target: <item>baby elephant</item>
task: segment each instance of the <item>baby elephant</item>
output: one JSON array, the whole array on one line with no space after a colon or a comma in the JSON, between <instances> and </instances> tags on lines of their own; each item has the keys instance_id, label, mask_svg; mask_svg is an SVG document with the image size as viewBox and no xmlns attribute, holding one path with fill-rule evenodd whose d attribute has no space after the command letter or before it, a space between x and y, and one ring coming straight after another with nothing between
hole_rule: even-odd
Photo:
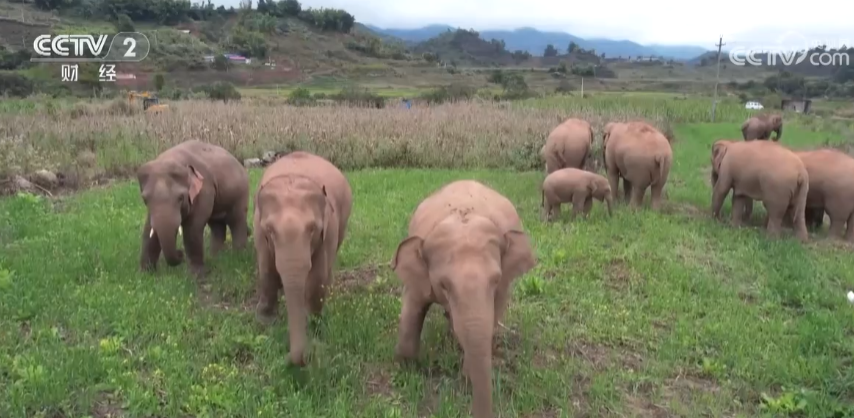
<instances>
[{"instance_id":1,"label":"baby elephant","mask_svg":"<svg viewBox=\"0 0 854 418\"><path fill-rule=\"evenodd\" d=\"M416 209L409 223L409 236L400 243L390 266L404 284L396 357L403 361L417 358L424 320L430 306L435 303L443 305L453 331L464 351L463 370L471 381L473 394L473 417L478 418L492 418L492 360L493 332L504 316L511 294L511 283L536 265L536 256L513 203L498 192L476 181L464 180L450 183L423 200Z\"/></svg>"},{"instance_id":2,"label":"baby elephant","mask_svg":"<svg viewBox=\"0 0 854 418\"><path fill-rule=\"evenodd\" d=\"M574 168L565 168L553 172L547 176L542 185L542 197L541 204L542 210L541 217L542 221L552 221L560 216L560 207L562 203L572 202L573 208L573 218L580 213L587 217L591 209L593 199L605 202L609 215L611 215L612 193L608 179L598 174Z\"/></svg>"},{"instance_id":3,"label":"baby elephant","mask_svg":"<svg viewBox=\"0 0 854 418\"><path fill-rule=\"evenodd\" d=\"M269 323L276 315L279 289L283 289L286 304L290 347L289 357L292 364L299 366L305 365L304 353L307 340L306 332L308 312L319 316L332 278L332 270L340 247L344 239L352 206L352 193L346 177L332 163L321 157L305 152L297 151L283 156L268 167L262 176L256 196L253 223L256 233L254 238L258 271L257 284L258 302L255 315L261 323Z\"/></svg>"}]
</instances>

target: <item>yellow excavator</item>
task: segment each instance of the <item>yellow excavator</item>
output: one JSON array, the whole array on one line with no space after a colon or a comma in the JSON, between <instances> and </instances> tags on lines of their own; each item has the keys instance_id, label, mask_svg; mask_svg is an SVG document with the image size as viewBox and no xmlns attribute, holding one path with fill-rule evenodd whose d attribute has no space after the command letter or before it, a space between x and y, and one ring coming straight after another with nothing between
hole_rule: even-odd
<instances>
[{"instance_id":1,"label":"yellow excavator","mask_svg":"<svg viewBox=\"0 0 854 418\"><path fill-rule=\"evenodd\" d=\"M133 106L134 99L139 98L143 98L143 110L148 113L158 113L169 110L168 105L164 104L160 104L159 99L156 95L146 91L144 92L130 91L128 94L128 100L130 105Z\"/></svg>"}]
</instances>

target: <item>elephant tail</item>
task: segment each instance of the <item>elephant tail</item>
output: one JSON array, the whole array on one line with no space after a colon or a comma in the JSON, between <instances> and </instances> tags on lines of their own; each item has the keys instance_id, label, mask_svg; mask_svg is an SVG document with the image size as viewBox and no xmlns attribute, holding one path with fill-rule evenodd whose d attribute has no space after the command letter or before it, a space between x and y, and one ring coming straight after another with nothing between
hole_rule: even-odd
<instances>
[{"instance_id":1,"label":"elephant tail","mask_svg":"<svg viewBox=\"0 0 854 418\"><path fill-rule=\"evenodd\" d=\"M807 200L809 181L807 176L804 176L804 173L799 173L797 181L797 186L794 197L795 209L793 212L793 223L800 217L805 215L805 205Z\"/></svg>"},{"instance_id":2,"label":"elephant tail","mask_svg":"<svg viewBox=\"0 0 854 418\"><path fill-rule=\"evenodd\" d=\"M544 208L544 188L541 188L541 208Z\"/></svg>"},{"instance_id":3,"label":"elephant tail","mask_svg":"<svg viewBox=\"0 0 854 418\"><path fill-rule=\"evenodd\" d=\"M665 154L655 156L655 162L657 166L658 170L658 177L657 181L662 181L668 173L669 167L670 157Z\"/></svg>"}]
</instances>

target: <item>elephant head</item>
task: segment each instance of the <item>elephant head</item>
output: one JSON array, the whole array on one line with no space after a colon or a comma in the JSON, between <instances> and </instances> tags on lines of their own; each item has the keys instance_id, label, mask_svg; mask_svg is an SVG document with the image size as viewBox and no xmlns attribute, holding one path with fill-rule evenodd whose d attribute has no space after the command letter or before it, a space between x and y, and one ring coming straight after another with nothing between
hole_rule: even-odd
<instances>
[{"instance_id":1,"label":"elephant head","mask_svg":"<svg viewBox=\"0 0 854 418\"><path fill-rule=\"evenodd\" d=\"M290 354L291 362L298 365L304 364L304 352L307 340L306 335L307 318L306 291L310 273L315 265L321 268L326 264L326 252L322 248L333 210L327 199L326 187L302 176L282 176L272 179L258 190L256 201L258 209L259 230L255 232L265 239L281 281L285 296L290 340Z\"/></svg>"},{"instance_id":2,"label":"elephant head","mask_svg":"<svg viewBox=\"0 0 854 418\"><path fill-rule=\"evenodd\" d=\"M609 216L613 215L611 209L613 201L612 193L610 184L606 177L598 176L588 184L588 189L590 192L592 197L605 203Z\"/></svg>"},{"instance_id":3,"label":"elephant head","mask_svg":"<svg viewBox=\"0 0 854 418\"><path fill-rule=\"evenodd\" d=\"M782 116L778 114L774 114L768 116L766 120L766 128L767 136L769 139L772 132L776 133L775 141L779 141L782 135L782 129L783 125Z\"/></svg>"},{"instance_id":4,"label":"elephant head","mask_svg":"<svg viewBox=\"0 0 854 418\"><path fill-rule=\"evenodd\" d=\"M152 228L151 239L158 239L168 266L178 266L183 261L183 252L176 249L176 239L178 230L185 216L195 202L202 189L204 177L194 166L174 160L155 160L144 164L138 168L137 175L141 196L148 210L149 220Z\"/></svg>"},{"instance_id":5,"label":"elephant head","mask_svg":"<svg viewBox=\"0 0 854 418\"><path fill-rule=\"evenodd\" d=\"M718 180L720 169L721 163L726 152L726 147L730 144L734 142L730 140L719 140L714 142L712 146L711 161L711 176L712 186L714 186Z\"/></svg>"},{"instance_id":6,"label":"elephant head","mask_svg":"<svg viewBox=\"0 0 854 418\"><path fill-rule=\"evenodd\" d=\"M492 340L496 316L496 293L507 291L510 281L531 269L536 263L528 237L521 231L513 229L503 234L494 222L484 216L471 215L450 215L438 224L426 237L410 236L400 243L391 266L407 286L413 286L427 298L432 294L449 312L453 331L464 350L464 369L473 385L473 416L479 418L492 416L491 378L492 374Z\"/></svg>"}]
</instances>

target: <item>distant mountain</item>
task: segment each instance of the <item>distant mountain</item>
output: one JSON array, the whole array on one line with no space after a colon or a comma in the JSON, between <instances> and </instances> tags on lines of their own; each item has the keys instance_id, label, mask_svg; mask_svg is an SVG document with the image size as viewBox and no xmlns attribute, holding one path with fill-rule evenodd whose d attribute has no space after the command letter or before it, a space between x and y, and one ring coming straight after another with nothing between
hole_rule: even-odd
<instances>
[{"instance_id":1,"label":"distant mountain","mask_svg":"<svg viewBox=\"0 0 854 418\"><path fill-rule=\"evenodd\" d=\"M542 55L547 45L551 44L560 51L565 51L568 47L570 42L574 42L584 49L594 49L598 54L605 53L607 57L625 56L652 55L681 60L688 60L696 57L708 51L702 47L686 45L643 45L627 40L614 40L598 38L594 39L586 39L563 32L547 32L528 27L523 27L511 31L505 30L489 30L479 31L481 37L487 41L491 39L503 40L507 49L511 51L520 50L527 51L534 55ZM455 27L442 24L434 24L415 29L387 29L369 25L365 25L372 31L402 39L408 43L412 44L426 41L448 31L455 31Z\"/></svg>"}]
</instances>

